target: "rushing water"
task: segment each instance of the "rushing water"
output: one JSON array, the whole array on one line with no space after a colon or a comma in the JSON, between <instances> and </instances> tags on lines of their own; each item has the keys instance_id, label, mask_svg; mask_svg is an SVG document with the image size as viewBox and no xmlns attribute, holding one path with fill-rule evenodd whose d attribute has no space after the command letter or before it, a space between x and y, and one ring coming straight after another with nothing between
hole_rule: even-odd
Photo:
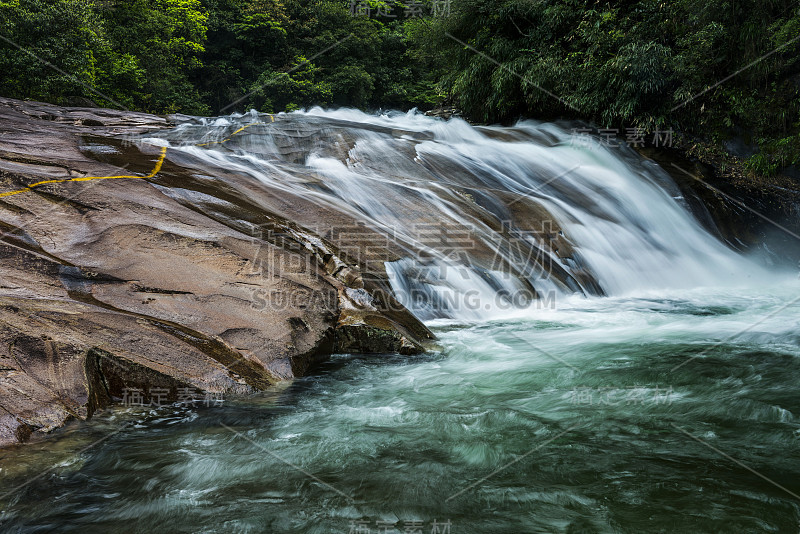
<instances>
[{"instance_id":1,"label":"rushing water","mask_svg":"<svg viewBox=\"0 0 800 534\"><path fill-rule=\"evenodd\" d=\"M520 143L490 139L461 123L442 123L419 117L371 118L346 112L348 119L434 133L432 139L414 143L417 161L438 152L465 171L451 181L482 175L484 187L517 191L537 190L537 198L554 215L607 296L587 296L560 286L554 299L511 310L450 308L435 320L428 300L414 309L436 332L440 349L417 357L336 355L313 375L248 399L227 399L222 406L108 410L88 424L70 427L57 439L27 446L0 459L0 530L12 532L342 532L505 533L528 532L798 532L800 525L800 333L800 283L793 274L765 273L730 251L696 224L664 174L626 155L568 147L556 126L526 124L508 132L528 137ZM385 201L397 183L388 184L380 193L364 191L370 152L388 139L367 130L368 147L359 147L361 167L318 155L303 163L328 182L324 191L307 191L324 203L348 197L349 207L375 224L407 228L398 204ZM276 171L264 149L229 160L266 181ZM459 217L456 204L415 183L417 194L443 217ZM388 265L396 291L411 290L418 282L401 263ZM457 288L455 281L427 278L428 290ZM186 147L187 153L219 160L224 152ZM557 186L546 181L576 166ZM491 228L476 226L480 239L491 239ZM390 172L402 175L407 159ZM549 143L531 141L548 132ZM480 286L475 277L457 283ZM289 180L287 188L308 187Z\"/></svg>"},{"instance_id":2,"label":"rushing water","mask_svg":"<svg viewBox=\"0 0 800 534\"><path fill-rule=\"evenodd\" d=\"M403 258L386 266L399 300L424 320L436 318L486 319L508 309L497 297L498 292L519 295L528 283L539 295L580 293L621 295L656 288L684 288L738 284L765 274L744 261L697 224L688 211L681 192L661 168L626 149L584 143L567 128L553 124L524 121L511 128L473 127L461 120L441 121L413 113L372 116L352 110L325 111L319 109L275 117L253 114L185 124L151 142L165 142L206 169L222 168L248 175L278 191L346 215L389 237L407 252ZM331 233L322 220L295 221L320 234ZM574 253L557 253L564 243L553 243L543 235L560 234ZM362 248L380 248L380 243L356 243ZM175 187L164 192L176 196Z\"/></svg>"}]
</instances>

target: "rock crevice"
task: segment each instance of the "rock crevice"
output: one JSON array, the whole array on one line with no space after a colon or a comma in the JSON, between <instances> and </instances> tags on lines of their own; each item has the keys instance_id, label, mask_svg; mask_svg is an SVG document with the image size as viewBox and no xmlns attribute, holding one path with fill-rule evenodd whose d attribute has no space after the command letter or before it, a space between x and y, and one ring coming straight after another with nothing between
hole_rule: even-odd
<instances>
[{"instance_id":1,"label":"rock crevice","mask_svg":"<svg viewBox=\"0 0 800 534\"><path fill-rule=\"evenodd\" d=\"M333 351L414 353L434 336L406 310L392 300L384 272L369 272L295 221L283 195L233 171L209 170L210 176L200 176L195 168L185 168L180 157L160 159L159 147L132 146L120 140L172 127L168 119L137 113L61 107L0 98L0 196L0 208L0 447L23 442L58 428L71 419L84 419L133 393L144 404L179 402L189 393L200 395L246 394L309 372L314 365ZM63 181L77 177L129 176L139 178ZM308 206L296 205L295 210L309 217Z\"/></svg>"}]
</instances>

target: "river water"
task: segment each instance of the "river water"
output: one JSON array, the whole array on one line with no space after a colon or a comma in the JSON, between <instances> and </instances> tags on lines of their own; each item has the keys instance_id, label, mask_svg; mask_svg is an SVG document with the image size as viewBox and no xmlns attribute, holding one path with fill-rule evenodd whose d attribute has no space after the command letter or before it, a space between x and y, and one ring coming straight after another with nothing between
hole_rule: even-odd
<instances>
[{"instance_id":1,"label":"river water","mask_svg":"<svg viewBox=\"0 0 800 534\"><path fill-rule=\"evenodd\" d=\"M433 309L431 299L406 303L438 335L437 347L420 356L335 355L311 375L248 398L155 409L117 407L100 414L87 424L69 426L54 439L8 452L0 460L0 529L4 532L218 532L333 533L422 532L426 533L607 532L799 532L800 520L800 281L795 273L769 272L726 248L691 218L664 174L613 152L526 141L517 144L481 137L486 156L476 157L465 146L479 135L469 127L410 116L374 118L343 111L333 118L435 132L432 140L415 141L417 162L437 152L469 169L491 167L497 188L541 187L538 197L573 241L586 268L596 277L600 295L534 280L555 296L516 308L484 307ZM371 202L360 193L359 181L372 176L365 147L360 165L345 166L319 155L302 163L330 181L327 194L346 198L369 220L402 228L402 215L373 192ZM414 279L403 262L387 266L396 291L462 291L471 283L485 294L499 282ZM538 182L519 185L527 161L545 161L552 167ZM581 167L556 189L545 189L546 180L580 163ZM547 132L558 140L556 126L525 124L508 132ZM458 216L453 204L422 194L445 216ZM596 191L592 207L581 206L578 191ZM378 132L362 133L375 146Z\"/></svg>"}]
</instances>

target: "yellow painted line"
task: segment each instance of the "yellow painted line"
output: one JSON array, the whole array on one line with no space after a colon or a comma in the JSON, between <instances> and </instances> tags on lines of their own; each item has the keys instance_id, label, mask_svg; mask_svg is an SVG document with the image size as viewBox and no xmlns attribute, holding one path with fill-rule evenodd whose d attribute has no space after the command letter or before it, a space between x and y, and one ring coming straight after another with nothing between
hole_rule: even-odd
<instances>
[{"instance_id":1,"label":"yellow painted line","mask_svg":"<svg viewBox=\"0 0 800 534\"><path fill-rule=\"evenodd\" d=\"M0 193L0 198L14 195L30 191L39 186L48 184L74 182L94 180L127 178L134 179L144 179L154 177L160 170L163 164L167 150L167 146L161 148L160 156L153 170L146 176L127 175L109 176L89 176L65 179L47 180L34 183L27 186L23 189L8 192Z\"/></svg>"},{"instance_id":2,"label":"yellow painted line","mask_svg":"<svg viewBox=\"0 0 800 534\"><path fill-rule=\"evenodd\" d=\"M70 181L74 182L94 180L105 179L137 178L144 179L153 178L161 169L167 152L167 148L165 145L161 150L159 158L153 170L148 175L144 176L122 175L115 176L93 177L89 176L69 179L64 181Z\"/></svg>"},{"instance_id":3,"label":"yellow painted line","mask_svg":"<svg viewBox=\"0 0 800 534\"><path fill-rule=\"evenodd\" d=\"M160 156L151 172L145 176L128 175L106 176L89 176L74 178L47 180L34 183L29 185L24 188L19 190L0 193L0 198L11 196L31 191L36 187L49 184L111 179L147 179L155 177L160 171L163 165L166 156L167 146L161 148ZM233 132L230 136L221 141L198 144L195 146L205 146L215 144L221 144L229 141L232 137L250 127L263 123L255 122L246 125ZM274 122L274 116L270 114L271 122Z\"/></svg>"}]
</instances>

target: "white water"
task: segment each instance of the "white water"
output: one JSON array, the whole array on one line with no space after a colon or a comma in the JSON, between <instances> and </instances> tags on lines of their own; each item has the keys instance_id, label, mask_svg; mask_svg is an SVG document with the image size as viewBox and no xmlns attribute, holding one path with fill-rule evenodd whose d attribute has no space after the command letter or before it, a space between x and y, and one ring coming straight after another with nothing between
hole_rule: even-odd
<instances>
[{"instance_id":1,"label":"white water","mask_svg":"<svg viewBox=\"0 0 800 534\"><path fill-rule=\"evenodd\" d=\"M542 298L598 291L569 276L584 270L594 277L601 293L613 296L633 295L649 290L748 285L748 280L763 273L703 229L689 213L677 187L662 169L625 149L575 143L570 131L555 125L525 121L512 128L475 128L458 119L444 121L417 114L368 115L354 110L315 110L270 116L252 114L178 128L170 141L207 163L251 174L256 179L361 220L404 244L409 257L386 265L394 291L402 302L424 320L439 317L470 319L497 317L532 302L513 298L531 285ZM529 211L529 206L544 208L554 221L576 250L570 259L561 259L540 240L546 229L521 225L513 210ZM539 263L515 253L515 244L497 230L508 227L541 251ZM290 147L298 161L286 162L286 139L301 138L295 129L312 122L321 131ZM476 249L489 250L495 259L517 267L515 274L477 260ZM420 228L433 224L449 230L448 238L433 243ZM196 147L193 143L219 140L246 125L249 129L224 144ZM554 267L567 273L566 280L552 275ZM452 229L464 230L454 237Z\"/></svg>"},{"instance_id":2,"label":"white water","mask_svg":"<svg viewBox=\"0 0 800 534\"><path fill-rule=\"evenodd\" d=\"M416 357L336 355L321 372L253 398L228 401L221 407L109 411L60 440L26 448L0 463L7 487L25 486L0 500L0 530L12 532L156 532L168 524L183 532L348 533L361 520L375 533L380 520L400 531L413 520L432 533L434 521L453 523L452 533L565 532L797 532L800 431L797 385L800 374L800 281L763 273L702 230L685 209L670 180L660 169L622 151L571 147L568 134L554 126L525 123L513 129L478 130L456 120L446 123L414 115L373 117L354 112L312 112L281 117L258 132L217 147L196 148L193 143L224 138L260 116L238 117L179 131L170 143L207 163L209 174L219 164L353 216L372 227L398 233L409 255L387 266L396 292L422 291L430 298L408 304L434 328L443 349ZM511 261L519 259L497 221L525 228L519 214L511 213L508 191L518 192L527 211L531 196L548 209L578 251L576 255L610 297L592 299L535 269L518 269L543 294L558 292L557 307L545 300L513 310L498 295L501 290L522 291L521 277L482 267L478 246L458 249L421 240L416 223L433 220L474 226L474 238ZM323 122L316 146L295 142L301 160L290 163L281 148L290 132L315 118ZM491 209L483 213L453 191L466 191ZM542 264L556 270L560 261L551 254ZM564 260L559 266L574 274L580 268ZM475 299L471 306L458 306L458 296ZM513 138L502 142L486 136L495 132ZM367 126L388 126L389 132L368 130ZM329 144L344 132L346 142ZM334 118L351 124L329 126Z\"/></svg>"}]
</instances>

